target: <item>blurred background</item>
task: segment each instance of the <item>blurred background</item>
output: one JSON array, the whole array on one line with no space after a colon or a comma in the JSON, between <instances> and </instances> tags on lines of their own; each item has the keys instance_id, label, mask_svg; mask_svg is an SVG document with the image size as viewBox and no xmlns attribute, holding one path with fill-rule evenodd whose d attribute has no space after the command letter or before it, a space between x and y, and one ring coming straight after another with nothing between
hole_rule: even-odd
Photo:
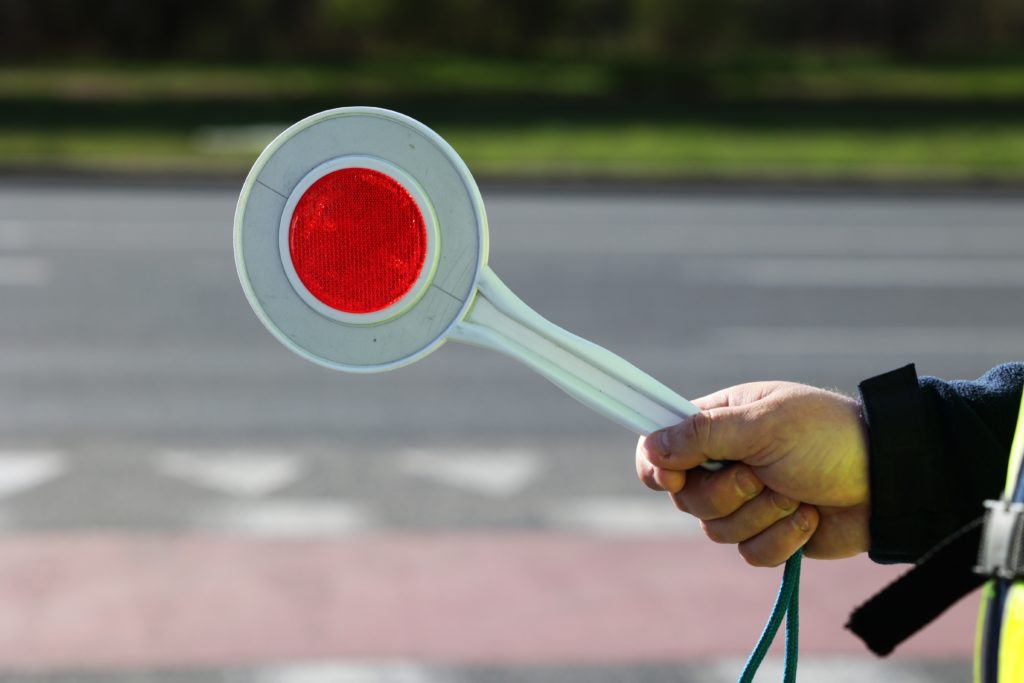
<instances>
[{"instance_id":1,"label":"blurred background","mask_svg":"<svg viewBox=\"0 0 1024 683\"><path fill-rule=\"evenodd\" d=\"M913 361L921 374L968 378L1020 356L1024 335L1024 4L1015 0L756 2L752 0L278 1L3 0L0 4L0 531L0 679L16 681L507 682L734 681L770 609L780 571L749 569L733 549L707 543L696 524L635 480L632 438L507 359L454 344L399 372L370 377L331 373L291 355L260 326L238 286L231 251L232 214L242 180L263 146L292 122L323 109L352 105L386 106L418 118L450 141L480 181L491 224L491 265L521 297L554 322L616 351L690 398L758 378L807 382L855 395L858 381ZM968 599L886 661L877 661L842 627L848 613L901 570L858 559L805 563L801 681L958 681L968 679L976 598ZM781 678L773 656L762 678Z\"/></svg>"},{"instance_id":2,"label":"blurred background","mask_svg":"<svg viewBox=\"0 0 1024 683\"><path fill-rule=\"evenodd\" d=\"M503 177L824 179L887 180L1012 180L1022 178L1021 130L1023 5L1015 0L862 1L765 3L752 0L527 0L522 2L358 0L179 2L6 0L0 8L0 157L7 168L244 172L256 151L284 125L314 111L355 102L394 107L428 122L452 142L479 175Z\"/></svg>"}]
</instances>

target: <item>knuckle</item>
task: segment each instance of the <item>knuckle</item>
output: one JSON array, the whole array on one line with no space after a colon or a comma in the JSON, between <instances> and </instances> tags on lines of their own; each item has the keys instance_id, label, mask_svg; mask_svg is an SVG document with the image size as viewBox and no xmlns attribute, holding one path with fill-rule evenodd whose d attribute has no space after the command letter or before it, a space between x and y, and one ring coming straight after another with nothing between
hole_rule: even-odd
<instances>
[{"instance_id":1,"label":"knuckle","mask_svg":"<svg viewBox=\"0 0 1024 683\"><path fill-rule=\"evenodd\" d=\"M742 504L742 500L738 498L734 487L728 478L712 476L704 479L702 489L700 493L700 509L704 518L711 519L718 519L732 513Z\"/></svg>"},{"instance_id":2,"label":"knuckle","mask_svg":"<svg viewBox=\"0 0 1024 683\"><path fill-rule=\"evenodd\" d=\"M731 542L719 525L711 524L702 520L701 524L702 529L708 539L713 542L719 544L727 544Z\"/></svg>"},{"instance_id":3,"label":"knuckle","mask_svg":"<svg viewBox=\"0 0 1024 683\"><path fill-rule=\"evenodd\" d=\"M737 464L732 466L735 488L739 495L745 499L752 499L764 491L765 486L755 474L750 467L744 464Z\"/></svg>"},{"instance_id":4,"label":"knuckle","mask_svg":"<svg viewBox=\"0 0 1024 683\"><path fill-rule=\"evenodd\" d=\"M728 507L723 502L720 497L712 495L707 498L706 503L703 509L704 517L709 520L713 520L722 518L728 515L730 511Z\"/></svg>"},{"instance_id":5,"label":"knuckle","mask_svg":"<svg viewBox=\"0 0 1024 683\"><path fill-rule=\"evenodd\" d=\"M749 565L753 567L759 567L763 566L760 562L759 556L748 548L741 544L738 547L738 551L743 560Z\"/></svg>"},{"instance_id":6,"label":"knuckle","mask_svg":"<svg viewBox=\"0 0 1024 683\"><path fill-rule=\"evenodd\" d=\"M709 442L713 419L709 412L702 411L695 414L681 425L680 431L680 435L684 441L689 443L701 450Z\"/></svg>"},{"instance_id":7,"label":"knuckle","mask_svg":"<svg viewBox=\"0 0 1024 683\"><path fill-rule=\"evenodd\" d=\"M770 494L771 501L776 510L783 513L792 513L797 509L798 503L792 499L784 495L774 491L773 490Z\"/></svg>"},{"instance_id":8,"label":"knuckle","mask_svg":"<svg viewBox=\"0 0 1024 683\"><path fill-rule=\"evenodd\" d=\"M741 544L740 543L738 550L742 558L751 566L761 568L768 568L777 566L781 563L766 555L761 549Z\"/></svg>"},{"instance_id":9,"label":"knuckle","mask_svg":"<svg viewBox=\"0 0 1024 683\"><path fill-rule=\"evenodd\" d=\"M676 509L682 512L689 513L689 509L681 495L671 495L671 498Z\"/></svg>"},{"instance_id":10,"label":"knuckle","mask_svg":"<svg viewBox=\"0 0 1024 683\"><path fill-rule=\"evenodd\" d=\"M792 526L797 536L801 537L816 530L819 519L817 511L813 506L805 505L801 505L797 511L792 516Z\"/></svg>"}]
</instances>

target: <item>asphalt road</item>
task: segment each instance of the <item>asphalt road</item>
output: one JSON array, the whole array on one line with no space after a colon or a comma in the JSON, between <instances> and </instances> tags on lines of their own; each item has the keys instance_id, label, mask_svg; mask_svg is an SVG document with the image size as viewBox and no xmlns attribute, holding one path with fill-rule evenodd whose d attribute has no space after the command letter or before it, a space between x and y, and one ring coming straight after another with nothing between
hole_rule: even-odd
<instances>
[{"instance_id":1,"label":"asphalt road","mask_svg":"<svg viewBox=\"0 0 1024 683\"><path fill-rule=\"evenodd\" d=\"M677 538L703 544L693 524L639 486L632 471L633 438L505 357L451 343L414 366L380 376L352 376L327 371L290 354L262 328L241 294L230 249L234 189L123 187L9 182L0 186L0 527L26 572L80 557L61 550L80 540L214 536L251 539L444 538L560 535L566 538ZM921 374L973 378L996 364L1021 357L1024 339L1024 198L1002 195L641 191L483 189L491 226L491 266L518 295L549 319L622 355L690 398L755 379L791 379L855 393L859 380L913 361ZM93 659L89 629L102 636L102 625L55 634L39 624L14 638L0 628L0 668L12 677L105 680L282 680L497 681L730 680L751 639L743 633L722 648L638 648L530 650L475 661L460 650L347 649L334 640L312 649L197 651L191 641L119 647ZM849 643L825 639L811 648L809 680L865 680L884 672L894 681L963 679L970 645L925 648L894 664L877 664ZM44 589L69 598L50 615L59 627L105 601L68 605L84 595L71 574ZM42 598L0 577L0 595L19 595L29 616ZM756 635L767 606L758 604L742 613ZM740 571L742 563L725 549L716 561ZM183 598L167 586L149 589L172 601ZM837 614L867 597L864 593L835 606ZM112 575L129 570L112 550Z\"/></svg>"}]
</instances>

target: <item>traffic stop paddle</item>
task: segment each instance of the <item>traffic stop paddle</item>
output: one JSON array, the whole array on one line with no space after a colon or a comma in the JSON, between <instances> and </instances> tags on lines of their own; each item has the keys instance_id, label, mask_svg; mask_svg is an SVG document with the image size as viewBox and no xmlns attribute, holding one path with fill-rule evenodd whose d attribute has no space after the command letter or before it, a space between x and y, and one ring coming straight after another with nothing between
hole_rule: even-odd
<instances>
[{"instance_id":1,"label":"traffic stop paddle","mask_svg":"<svg viewBox=\"0 0 1024 683\"><path fill-rule=\"evenodd\" d=\"M298 122L275 139L259 157L243 185L234 220L234 251L238 274L248 300L261 321L279 341L299 355L333 369L362 374L390 370L415 362L450 340L499 351L526 364L584 404L640 435L675 424L699 411L691 402L618 356L547 321L519 299L488 266L488 224L481 195L467 167L451 146L423 124L399 113L376 108L352 107L321 112Z\"/></svg>"},{"instance_id":2,"label":"traffic stop paddle","mask_svg":"<svg viewBox=\"0 0 1024 683\"><path fill-rule=\"evenodd\" d=\"M234 217L234 256L244 293L259 319L278 340L300 356L332 369L358 373L384 372L415 362L450 340L499 351L526 364L585 405L640 435L676 424L699 411L691 402L618 356L547 321L518 298L488 266L488 226L482 198L471 173L452 147L426 126L406 116L383 109L350 106L314 114L285 130L258 157L243 186ZM787 647L784 681L796 679L798 587L801 555L799 551L789 560L771 617L739 680L751 681L782 620L786 616ZM702 466L713 471L723 464L708 460Z\"/></svg>"}]
</instances>

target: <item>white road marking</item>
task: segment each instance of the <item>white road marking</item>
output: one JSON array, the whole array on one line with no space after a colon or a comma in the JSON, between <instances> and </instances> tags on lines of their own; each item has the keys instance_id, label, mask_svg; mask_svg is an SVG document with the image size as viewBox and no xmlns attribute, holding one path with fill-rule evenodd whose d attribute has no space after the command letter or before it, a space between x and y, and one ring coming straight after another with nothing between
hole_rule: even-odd
<instances>
[{"instance_id":1,"label":"white road marking","mask_svg":"<svg viewBox=\"0 0 1024 683\"><path fill-rule=\"evenodd\" d=\"M273 499L274 500L235 502L204 511L194 520L194 526L199 529L247 535L286 536L293 537L347 534L363 531L375 527L370 516L362 506L341 500Z\"/></svg>"},{"instance_id":2,"label":"white road marking","mask_svg":"<svg viewBox=\"0 0 1024 683\"><path fill-rule=\"evenodd\" d=\"M276 137L291 124L287 123L269 123L262 124L227 126L205 126L200 128L194 136L194 144L199 148L207 152L216 153L259 153Z\"/></svg>"},{"instance_id":3,"label":"white road marking","mask_svg":"<svg viewBox=\"0 0 1024 683\"><path fill-rule=\"evenodd\" d=\"M350 662L300 663L262 668L256 672L253 678L253 683L440 683L450 679L444 678L420 665L402 662Z\"/></svg>"},{"instance_id":4,"label":"white road marking","mask_svg":"<svg viewBox=\"0 0 1024 683\"><path fill-rule=\"evenodd\" d=\"M77 683L83 680L101 680L105 683L179 683L186 681L229 683L428 683L548 683L554 681L588 681L595 683L662 681L699 681L703 683L734 683L746 660L735 657L690 659L686 661L656 663L605 661L597 655L594 660L562 664L523 662L480 663L467 665L428 661L422 662L358 660L301 662L275 665L240 662L197 668L189 666L155 670L128 666L80 671L63 667L52 670L43 669L8 677L21 683ZM799 671L799 681L835 683L882 681L886 683L933 683L937 681L969 681L971 674L971 660L929 657L880 660L866 652L859 656L801 655ZM781 681L782 661L772 653L759 670L758 681Z\"/></svg>"},{"instance_id":5,"label":"white road marking","mask_svg":"<svg viewBox=\"0 0 1024 683\"><path fill-rule=\"evenodd\" d=\"M0 498L11 496L39 486L64 474L68 468L64 455L55 451L8 450L0 452Z\"/></svg>"},{"instance_id":6,"label":"white road marking","mask_svg":"<svg viewBox=\"0 0 1024 683\"><path fill-rule=\"evenodd\" d=\"M800 681L826 681L830 683L861 683L865 681L887 681L891 683L934 683L934 672L927 669L916 670L906 662L879 659L866 655L859 657L834 657L820 656L799 658L798 677ZM745 660L731 658L715 661L700 679L709 683L735 681L744 666ZM758 671L757 680L762 681L783 680L783 660L778 657L769 657L764 660ZM970 662L950 661L948 665L949 669L962 672L967 678L958 678L954 680L970 680ZM783 639L781 633L777 639Z\"/></svg>"},{"instance_id":7,"label":"white road marking","mask_svg":"<svg viewBox=\"0 0 1024 683\"><path fill-rule=\"evenodd\" d=\"M0 286L39 286L48 284L52 278L53 269L49 260L36 257L0 257Z\"/></svg>"},{"instance_id":8,"label":"white road marking","mask_svg":"<svg viewBox=\"0 0 1024 683\"><path fill-rule=\"evenodd\" d=\"M44 339L34 339L32 343L0 340L0 374L36 378L43 374L59 375L63 379L86 377L106 379L121 374L130 374L136 377L173 375L178 377L199 376L206 378L225 375L280 374L284 375L294 373L295 366L269 362L266 345L253 344L251 348L240 348L238 344L206 342L198 352L194 346L167 344L83 344L75 338L51 336ZM271 352L277 352L277 347L270 347ZM161 363L153 363L154 358L159 358Z\"/></svg>"},{"instance_id":9,"label":"white road marking","mask_svg":"<svg viewBox=\"0 0 1024 683\"><path fill-rule=\"evenodd\" d=\"M159 454L155 465L158 471L165 475L236 497L249 498L264 496L293 483L305 474L305 468L301 460L294 456L276 453L206 451L167 451Z\"/></svg>"},{"instance_id":10,"label":"white road marking","mask_svg":"<svg viewBox=\"0 0 1024 683\"><path fill-rule=\"evenodd\" d=\"M618 497L590 497L571 499L550 504L545 511L545 517L552 527L598 535L621 536L662 536L666 535L693 536L701 534L699 523L695 518L676 509L666 495L658 495L652 492L649 497L628 496Z\"/></svg>"},{"instance_id":11,"label":"white road marking","mask_svg":"<svg viewBox=\"0 0 1024 683\"><path fill-rule=\"evenodd\" d=\"M1006 258L775 258L756 257L752 258L726 258L708 264L715 270L717 280L729 284L744 284L758 287L831 288L853 288L857 289L947 287L960 289L975 288L1024 287L1024 260Z\"/></svg>"},{"instance_id":12,"label":"white road marking","mask_svg":"<svg viewBox=\"0 0 1024 683\"><path fill-rule=\"evenodd\" d=\"M28 247L30 243L29 234L29 227L26 222L13 220L0 220L0 250L11 250L24 249Z\"/></svg>"},{"instance_id":13,"label":"white road marking","mask_svg":"<svg viewBox=\"0 0 1024 683\"><path fill-rule=\"evenodd\" d=\"M481 451L468 451L461 450L447 451L407 450L400 453L397 462L398 469L405 474L490 497L507 497L518 493L527 487L540 472L539 457L533 452L517 450Z\"/></svg>"},{"instance_id":14,"label":"white road marking","mask_svg":"<svg viewBox=\"0 0 1024 683\"><path fill-rule=\"evenodd\" d=\"M505 254L584 255L604 254L721 256L751 254L786 256L867 255L912 256L1024 256L1018 202L978 212L954 203L951 211L936 211L934 201L910 204L900 211L882 209L863 212L854 203L828 204L816 212L786 210L806 205L806 201L757 203L738 201L694 211L696 203L688 200L628 199L572 198L551 202L536 196L526 205L519 198L487 200L491 223L505 228L492 234L492 252ZM607 230L614 225L630 226L628 230Z\"/></svg>"},{"instance_id":15,"label":"white road marking","mask_svg":"<svg viewBox=\"0 0 1024 683\"><path fill-rule=\"evenodd\" d=\"M963 354L1001 356L1011 359L1019 356L1024 345L1024 327L987 327L976 328L963 327L725 327L711 330L702 352L716 354L773 355L883 355Z\"/></svg>"},{"instance_id":16,"label":"white road marking","mask_svg":"<svg viewBox=\"0 0 1024 683\"><path fill-rule=\"evenodd\" d=\"M88 218L74 219L44 219L0 221L0 249L67 252L99 252L118 251L223 253L227 248L218 238L218 231L223 225L206 219L199 221L185 217L177 218L152 217L136 219L112 218L97 220Z\"/></svg>"}]
</instances>

